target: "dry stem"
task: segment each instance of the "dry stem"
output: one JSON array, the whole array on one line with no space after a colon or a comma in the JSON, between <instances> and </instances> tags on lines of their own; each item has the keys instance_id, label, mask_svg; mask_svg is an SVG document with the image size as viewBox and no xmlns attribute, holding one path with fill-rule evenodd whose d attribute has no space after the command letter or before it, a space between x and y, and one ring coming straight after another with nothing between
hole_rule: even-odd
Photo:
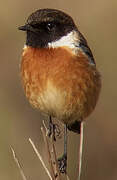
<instances>
[{"instance_id":1,"label":"dry stem","mask_svg":"<svg viewBox=\"0 0 117 180\"><path fill-rule=\"evenodd\" d=\"M27 179L24 173L19 161L13 148L11 147L13 146L10 147L13 155L14 160L19 170L23 180L27 180Z\"/></svg>"},{"instance_id":2,"label":"dry stem","mask_svg":"<svg viewBox=\"0 0 117 180\"><path fill-rule=\"evenodd\" d=\"M39 152L34 144L34 143L29 137L29 141L33 148L37 156L41 162L43 167L44 167L45 170L47 174L50 179L51 180L53 180L50 173L43 160Z\"/></svg>"},{"instance_id":3,"label":"dry stem","mask_svg":"<svg viewBox=\"0 0 117 180\"><path fill-rule=\"evenodd\" d=\"M56 154L54 142L53 137L52 137L50 142L50 138L48 138L48 131L44 122L43 120L43 127L41 128L45 144L46 149L48 156L48 160L50 167L53 178L53 180L61 180L61 178L60 171L59 171L57 159Z\"/></svg>"},{"instance_id":4,"label":"dry stem","mask_svg":"<svg viewBox=\"0 0 117 180\"><path fill-rule=\"evenodd\" d=\"M41 130L43 135L44 140L47 153L48 160L50 167L51 174L52 178L52 180L56 180L55 177L55 175L52 161L51 157L50 148L49 150L49 145L46 133L45 129L42 127L41 126Z\"/></svg>"},{"instance_id":5,"label":"dry stem","mask_svg":"<svg viewBox=\"0 0 117 180\"><path fill-rule=\"evenodd\" d=\"M45 124L43 120L43 127L42 125L41 129L43 136L44 141L47 154L49 166L50 166L49 171L45 164L42 158L42 157L34 144L34 142L29 137L29 141L33 149L41 163L47 174L50 180L62 180L64 176L65 178L66 180L70 180L67 174L63 174L65 175L63 176L61 176L58 166L58 162L57 159L55 146L54 141L52 136L51 140L48 136L48 129L47 129ZM80 180L81 172L82 159L83 143L83 121L81 124L81 129L80 142L79 157L78 164L79 162L78 168L79 172L78 176L78 180ZM24 173L20 163L12 146L10 147L13 155L14 160L16 164L17 165L23 180L27 180L27 179Z\"/></svg>"},{"instance_id":6,"label":"dry stem","mask_svg":"<svg viewBox=\"0 0 117 180\"><path fill-rule=\"evenodd\" d=\"M83 145L83 134L84 136L83 130L84 122L81 122L81 127L80 138L80 142L79 155L78 164L79 162L78 167L78 180L80 180L81 175L82 161Z\"/></svg>"}]
</instances>

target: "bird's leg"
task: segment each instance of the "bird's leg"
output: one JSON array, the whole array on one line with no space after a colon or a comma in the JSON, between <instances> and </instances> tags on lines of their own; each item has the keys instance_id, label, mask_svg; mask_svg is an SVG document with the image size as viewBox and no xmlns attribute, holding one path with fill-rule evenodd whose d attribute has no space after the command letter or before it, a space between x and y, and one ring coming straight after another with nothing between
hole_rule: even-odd
<instances>
[{"instance_id":1,"label":"bird's leg","mask_svg":"<svg viewBox=\"0 0 117 180\"><path fill-rule=\"evenodd\" d=\"M55 124L53 124L52 119L52 118L53 117L49 116L49 129L48 136L50 137L52 135L54 141L56 141L55 134L55 127L56 129Z\"/></svg>"},{"instance_id":2,"label":"bird's leg","mask_svg":"<svg viewBox=\"0 0 117 180\"><path fill-rule=\"evenodd\" d=\"M49 125L48 136L50 137L52 134L52 132L53 130L52 131L53 127L52 118L53 117L49 116Z\"/></svg>"},{"instance_id":3,"label":"bird's leg","mask_svg":"<svg viewBox=\"0 0 117 180\"><path fill-rule=\"evenodd\" d=\"M66 173L67 169L67 125L64 125L64 154L62 155L63 156L58 159L58 163L59 169L61 173Z\"/></svg>"}]
</instances>

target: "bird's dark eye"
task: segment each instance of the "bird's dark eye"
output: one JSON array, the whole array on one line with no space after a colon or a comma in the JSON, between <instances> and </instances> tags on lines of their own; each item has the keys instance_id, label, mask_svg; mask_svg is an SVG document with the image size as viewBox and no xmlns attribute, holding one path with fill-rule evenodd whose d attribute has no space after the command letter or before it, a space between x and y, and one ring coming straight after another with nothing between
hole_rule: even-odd
<instances>
[{"instance_id":1,"label":"bird's dark eye","mask_svg":"<svg viewBox=\"0 0 117 180\"><path fill-rule=\"evenodd\" d=\"M45 30L49 32L53 31L56 26L57 25L53 22L47 22L49 23L45 22L40 22L42 23L35 23L31 24L31 28L32 27L35 29L39 29L37 30L41 29L39 30Z\"/></svg>"},{"instance_id":2,"label":"bird's dark eye","mask_svg":"<svg viewBox=\"0 0 117 180\"><path fill-rule=\"evenodd\" d=\"M51 22L47 23L46 27L48 31L52 31L55 27L55 24Z\"/></svg>"}]
</instances>

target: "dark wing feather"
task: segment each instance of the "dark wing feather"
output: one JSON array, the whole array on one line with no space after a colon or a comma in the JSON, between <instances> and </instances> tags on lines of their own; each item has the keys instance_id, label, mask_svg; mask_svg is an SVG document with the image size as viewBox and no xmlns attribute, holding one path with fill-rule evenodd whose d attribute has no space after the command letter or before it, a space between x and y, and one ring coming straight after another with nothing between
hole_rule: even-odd
<instances>
[{"instance_id":1,"label":"dark wing feather","mask_svg":"<svg viewBox=\"0 0 117 180\"><path fill-rule=\"evenodd\" d=\"M89 47L86 40L83 35L79 32L80 41L79 46L88 57L91 64L92 64L96 65L93 55L90 48Z\"/></svg>"}]
</instances>

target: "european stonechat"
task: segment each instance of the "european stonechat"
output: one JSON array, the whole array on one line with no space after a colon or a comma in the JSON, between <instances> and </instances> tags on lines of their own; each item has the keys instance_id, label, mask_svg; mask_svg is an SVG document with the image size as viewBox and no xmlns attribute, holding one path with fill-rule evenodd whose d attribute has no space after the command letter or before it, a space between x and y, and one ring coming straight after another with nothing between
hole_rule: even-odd
<instances>
[{"instance_id":1,"label":"european stonechat","mask_svg":"<svg viewBox=\"0 0 117 180\"><path fill-rule=\"evenodd\" d=\"M26 96L31 104L36 108L45 113L49 115L50 119L50 128L52 124L52 117L55 117L59 120L65 124L64 133L65 131L65 146L64 155L60 162L63 160L65 165L67 161L66 143L67 141L67 129L71 130L77 133L80 133L81 124L91 113L94 109L96 105L99 95L101 87L101 81L100 74L97 70L95 61L92 53L89 47L85 38L80 32L71 17L65 13L59 10L53 9L40 9L33 13L29 16L25 25L20 27L19 26L19 30L26 31L26 44L23 49L21 65L21 75L24 89ZM66 165L64 168L60 165L61 166L60 170L66 173Z\"/></svg>"}]
</instances>

